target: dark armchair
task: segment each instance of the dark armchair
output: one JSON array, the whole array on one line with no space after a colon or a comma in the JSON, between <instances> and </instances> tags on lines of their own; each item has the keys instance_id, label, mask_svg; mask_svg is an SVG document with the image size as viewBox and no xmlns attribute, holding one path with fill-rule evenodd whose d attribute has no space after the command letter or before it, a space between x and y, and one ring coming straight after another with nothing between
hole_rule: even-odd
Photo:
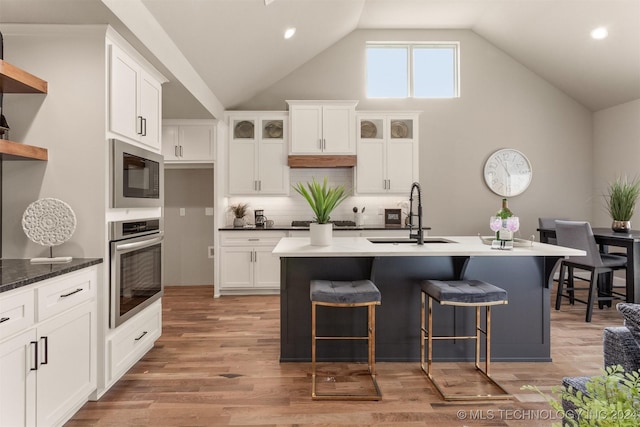
<instances>
[{"instance_id":1,"label":"dark armchair","mask_svg":"<svg viewBox=\"0 0 640 427\"><path fill-rule=\"evenodd\" d=\"M621 365L626 372L640 370L640 304L622 303L618 303L617 308L624 318L624 326L608 327L604 329L603 338L604 366ZM592 377L564 377L562 383L565 388L572 387L575 391L579 390L586 395L586 383ZM564 412L575 414L575 406L570 402L563 400L562 404Z\"/></svg>"}]
</instances>

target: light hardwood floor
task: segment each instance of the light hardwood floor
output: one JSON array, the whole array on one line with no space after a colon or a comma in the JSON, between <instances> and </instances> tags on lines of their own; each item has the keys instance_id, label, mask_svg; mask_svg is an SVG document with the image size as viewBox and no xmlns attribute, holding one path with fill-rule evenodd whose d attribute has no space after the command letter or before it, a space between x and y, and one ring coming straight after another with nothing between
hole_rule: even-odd
<instances>
[{"instance_id":1,"label":"light hardwood floor","mask_svg":"<svg viewBox=\"0 0 640 427\"><path fill-rule=\"evenodd\" d=\"M279 296L225 296L218 299L212 298L212 287L167 287L163 303L163 333L153 349L122 378L100 401L87 403L66 425L70 427L87 426L326 426L334 425L441 426L547 426L560 420L540 395L519 389L524 384L536 385L549 394L553 386L559 385L563 376L598 375L602 366L602 328L623 323L615 308L595 309L592 323L584 323L585 306L581 304L572 307L564 303L561 311L552 310L552 363L492 363L492 375L516 397L511 401L464 403L444 403L420 370L418 363L377 363L378 379L384 398L379 402L317 402L310 399L310 363L279 363ZM473 387L474 379L467 374L468 365L440 362L436 367L452 384Z\"/></svg>"}]
</instances>

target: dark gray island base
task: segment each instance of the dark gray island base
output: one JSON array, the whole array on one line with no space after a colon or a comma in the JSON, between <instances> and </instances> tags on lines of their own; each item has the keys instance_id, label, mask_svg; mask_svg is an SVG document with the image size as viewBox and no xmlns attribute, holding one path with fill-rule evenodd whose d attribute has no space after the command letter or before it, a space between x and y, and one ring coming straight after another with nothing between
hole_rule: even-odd
<instances>
[{"instance_id":1,"label":"dark gray island base","mask_svg":"<svg viewBox=\"0 0 640 427\"><path fill-rule=\"evenodd\" d=\"M491 354L493 361L550 361L550 296L547 274L560 256L330 256L298 257L290 256L281 257L281 362L311 361L311 306L309 294L309 282L313 279L338 280L372 279L382 293L382 304L376 308L376 360L392 362L420 361L420 282L425 279L455 280L462 276L487 281L508 291L509 304L492 308L492 331ZM340 310L320 306L318 316L318 333L352 335L365 333L366 309ZM474 309L434 304L434 335L473 334ZM366 361L365 342L327 341L318 344L318 360L333 361ZM470 340L438 341L434 346L434 361L473 361L474 342Z\"/></svg>"}]
</instances>

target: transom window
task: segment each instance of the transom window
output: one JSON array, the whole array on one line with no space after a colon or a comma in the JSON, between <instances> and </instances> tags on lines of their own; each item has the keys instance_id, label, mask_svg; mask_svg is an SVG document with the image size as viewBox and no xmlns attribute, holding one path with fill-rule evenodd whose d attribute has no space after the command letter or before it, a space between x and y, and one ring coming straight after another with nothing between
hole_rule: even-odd
<instances>
[{"instance_id":1,"label":"transom window","mask_svg":"<svg viewBox=\"0 0 640 427\"><path fill-rule=\"evenodd\" d=\"M367 65L367 97L372 98L452 98L459 97L459 42L401 43L375 43L371 42L366 45Z\"/></svg>"}]
</instances>

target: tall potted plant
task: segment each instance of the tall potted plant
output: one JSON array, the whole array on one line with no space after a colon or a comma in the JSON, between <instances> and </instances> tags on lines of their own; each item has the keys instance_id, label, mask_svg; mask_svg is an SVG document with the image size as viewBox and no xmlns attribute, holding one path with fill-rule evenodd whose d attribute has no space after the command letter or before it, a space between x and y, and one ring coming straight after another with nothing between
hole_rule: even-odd
<instances>
[{"instance_id":1,"label":"tall potted plant","mask_svg":"<svg viewBox=\"0 0 640 427\"><path fill-rule=\"evenodd\" d=\"M630 181L625 177L618 177L616 180L609 184L608 193L605 197L606 207L612 219L612 229L616 232L629 232L631 229L631 221L637 201L640 196L640 181L636 178Z\"/></svg>"},{"instance_id":2,"label":"tall potted plant","mask_svg":"<svg viewBox=\"0 0 640 427\"><path fill-rule=\"evenodd\" d=\"M303 196L309 204L315 216L314 219L315 222L310 224L310 241L311 245L325 246L331 244L333 224L329 223L330 219L330 215L335 208L348 197L344 186L330 187L327 184L327 178L325 177L322 184L318 183L314 178L305 185L301 182L293 186L294 190Z\"/></svg>"}]
</instances>

